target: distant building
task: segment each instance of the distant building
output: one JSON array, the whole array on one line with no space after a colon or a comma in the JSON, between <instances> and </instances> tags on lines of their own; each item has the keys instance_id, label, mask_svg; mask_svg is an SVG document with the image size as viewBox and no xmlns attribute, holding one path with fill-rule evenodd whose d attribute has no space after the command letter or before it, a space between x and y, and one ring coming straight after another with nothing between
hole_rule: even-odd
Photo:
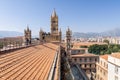
<instances>
[{"instance_id":1,"label":"distant building","mask_svg":"<svg viewBox=\"0 0 120 80\"><path fill-rule=\"evenodd\" d=\"M109 56L108 57L108 80L120 80L120 53L113 53Z\"/></svg>"},{"instance_id":2,"label":"distant building","mask_svg":"<svg viewBox=\"0 0 120 80\"><path fill-rule=\"evenodd\" d=\"M11 47L18 45L21 46L24 42L24 36L18 36L14 37L10 37L0 38L0 42L4 45L2 46L7 48L8 46L8 48Z\"/></svg>"},{"instance_id":3,"label":"distant building","mask_svg":"<svg viewBox=\"0 0 120 80\"><path fill-rule=\"evenodd\" d=\"M109 36L105 37L101 37L89 38L77 38L72 40L73 44L75 42L101 42L101 43L105 41L103 40L108 40L110 44L120 44L120 37L112 37Z\"/></svg>"},{"instance_id":4,"label":"distant building","mask_svg":"<svg viewBox=\"0 0 120 80\"><path fill-rule=\"evenodd\" d=\"M100 56L99 57L99 62L96 63L96 80L108 80L108 55L102 55Z\"/></svg>"},{"instance_id":5,"label":"distant building","mask_svg":"<svg viewBox=\"0 0 120 80\"><path fill-rule=\"evenodd\" d=\"M120 37L103 37L102 39L102 43L104 40L108 40L110 44L120 44Z\"/></svg>"},{"instance_id":6,"label":"distant building","mask_svg":"<svg viewBox=\"0 0 120 80\"><path fill-rule=\"evenodd\" d=\"M24 38L24 36L17 36L15 37L8 37L0 38L0 42L6 42L4 41L9 42L14 42L18 41L19 42L23 42Z\"/></svg>"}]
</instances>

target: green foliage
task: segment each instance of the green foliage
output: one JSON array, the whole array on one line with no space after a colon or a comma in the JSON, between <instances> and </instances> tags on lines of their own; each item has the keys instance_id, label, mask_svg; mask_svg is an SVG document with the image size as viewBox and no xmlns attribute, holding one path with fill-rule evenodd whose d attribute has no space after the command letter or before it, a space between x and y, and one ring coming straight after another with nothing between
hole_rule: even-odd
<instances>
[{"instance_id":1,"label":"green foliage","mask_svg":"<svg viewBox=\"0 0 120 80\"><path fill-rule=\"evenodd\" d=\"M96 54L103 54L107 51L108 47L107 45L100 45L97 44L93 45L88 48L88 52Z\"/></svg>"},{"instance_id":2,"label":"green foliage","mask_svg":"<svg viewBox=\"0 0 120 80\"><path fill-rule=\"evenodd\" d=\"M99 54L97 55L107 54L111 54L113 52L120 52L120 45L116 44L110 44L108 45L104 44L106 45L102 45L94 44L96 45L91 45L88 49L89 54L90 53Z\"/></svg>"},{"instance_id":3,"label":"green foliage","mask_svg":"<svg viewBox=\"0 0 120 80\"><path fill-rule=\"evenodd\" d=\"M111 50L109 49L104 53L107 54L111 54Z\"/></svg>"},{"instance_id":4,"label":"green foliage","mask_svg":"<svg viewBox=\"0 0 120 80\"><path fill-rule=\"evenodd\" d=\"M120 50L120 45L116 44L112 44L108 46L110 47L108 48L112 51L110 52L119 52Z\"/></svg>"}]
</instances>

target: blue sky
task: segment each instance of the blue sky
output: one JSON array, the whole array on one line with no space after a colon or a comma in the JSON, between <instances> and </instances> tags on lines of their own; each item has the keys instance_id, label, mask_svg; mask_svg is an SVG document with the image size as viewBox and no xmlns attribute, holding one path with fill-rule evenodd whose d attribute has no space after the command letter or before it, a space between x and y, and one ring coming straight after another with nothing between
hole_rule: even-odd
<instances>
[{"instance_id":1,"label":"blue sky","mask_svg":"<svg viewBox=\"0 0 120 80\"><path fill-rule=\"evenodd\" d=\"M0 30L4 30L15 31L23 32L23 31L28 24L31 30L32 28L32 33L35 35L37 35L40 28L43 28L43 30L48 31L50 31L50 17L54 8L55 8L57 13L59 17L59 28L61 28L64 33L68 26L74 31L72 32L100 32L114 29L115 28L120 28L120 0L0 0Z\"/></svg>"}]
</instances>

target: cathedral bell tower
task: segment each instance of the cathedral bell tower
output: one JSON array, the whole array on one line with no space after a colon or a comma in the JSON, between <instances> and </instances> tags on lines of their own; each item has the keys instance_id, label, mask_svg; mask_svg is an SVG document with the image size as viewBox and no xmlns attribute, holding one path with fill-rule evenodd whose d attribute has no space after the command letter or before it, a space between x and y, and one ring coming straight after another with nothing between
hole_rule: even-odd
<instances>
[{"instance_id":1,"label":"cathedral bell tower","mask_svg":"<svg viewBox=\"0 0 120 80\"><path fill-rule=\"evenodd\" d=\"M39 35L40 37L40 41L43 42L49 42L56 43L60 43L62 39L62 33L61 28L59 31L58 26L58 15L56 13L55 8L50 18L50 25L51 23L50 27L50 31L52 31L47 33L42 30L40 30Z\"/></svg>"},{"instance_id":2,"label":"cathedral bell tower","mask_svg":"<svg viewBox=\"0 0 120 80\"><path fill-rule=\"evenodd\" d=\"M58 17L56 13L55 8L51 16L51 35L59 34L58 31Z\"/></svg>"},{"instance_id":3,"label":"cathedral bell tower","mask_svg":"<svg viewBox=\"0 0 120 80\"><path fill-rule=\"evenodd\" d=\"M27 25L27 29L25 30L24 31L25 42L27 46L28 45L31 44L31 31Z\"/></svg>"}]
</instances>

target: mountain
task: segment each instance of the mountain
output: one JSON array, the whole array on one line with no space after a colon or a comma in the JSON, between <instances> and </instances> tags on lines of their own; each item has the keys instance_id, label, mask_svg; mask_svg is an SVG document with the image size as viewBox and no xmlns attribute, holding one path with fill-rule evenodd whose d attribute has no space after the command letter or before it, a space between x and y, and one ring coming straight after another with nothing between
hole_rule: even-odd
<instances>
[{"instance_id":1,"label":"mountain","mask_svg":"<svg viewBox=\"0 0 120 80\"><path fill-rule=\"evenodd\" d=\"M116 28L116 29L104 32L100 33L103 37L104 34L106 36L119 37L120 37L120 28Z\"/></svg>"},{"instance_id":2,"label":"mountain","mask_svg":"<svg viewBox=\"0 0 120 80\"><path fill-rule=\"evenodd\" d=\"M89 38L96 37L96 36L100 34L98 33L91 33L93 32L89 33L91 32L87 33L83 33L77 32L73 32L72 36L75 38L81 38L79 37L85 38Z\"/></svg>"},{"instance_id":3,"label":"mountain","mask_svg":"<svg viewBox=\"0 0 120 80\"><path fill-rule=\"evenodd\" d=\"M116 29L102 32L98 33L89 32L87 33L73 32L73 35L71 35L75 38L81 38L79 37L84 38L92 38L100 36L104 37L108 36L115 37L120 37L120 28L116 28Z\"/></svg>"},{"instance_id":4,"label":"mountain","mask_svg":"<svg viewBox=\"0 0 120 80\"><path fill-rule=\"evenodd\" d=\"M116 29L111 30L98 33L93 32L95 33L91 32L85 33L77 32L73 32L72 35L74 38L92 38L100 36L104 37L108 36L115 37L120 37L120 28L116 28ZM24 34L20 32L14 31L0 31L0 38L7 37L12 37L19 36L23 36ZM39 37L39 35L34 35L31 37ZM65 34L64 33L62 37L65 38Z\"/></svg>"},{"instance_id":5,"label":"mountain","mask_svg":"<svg viewBox=\"0 0 120 80\"><path fill-rule=\"evenodd\" d=\"M12 37L19 36L23 36L23 33L15 31L0 31L0 38L7 37Z\"/></svg>"}]
</instances>

